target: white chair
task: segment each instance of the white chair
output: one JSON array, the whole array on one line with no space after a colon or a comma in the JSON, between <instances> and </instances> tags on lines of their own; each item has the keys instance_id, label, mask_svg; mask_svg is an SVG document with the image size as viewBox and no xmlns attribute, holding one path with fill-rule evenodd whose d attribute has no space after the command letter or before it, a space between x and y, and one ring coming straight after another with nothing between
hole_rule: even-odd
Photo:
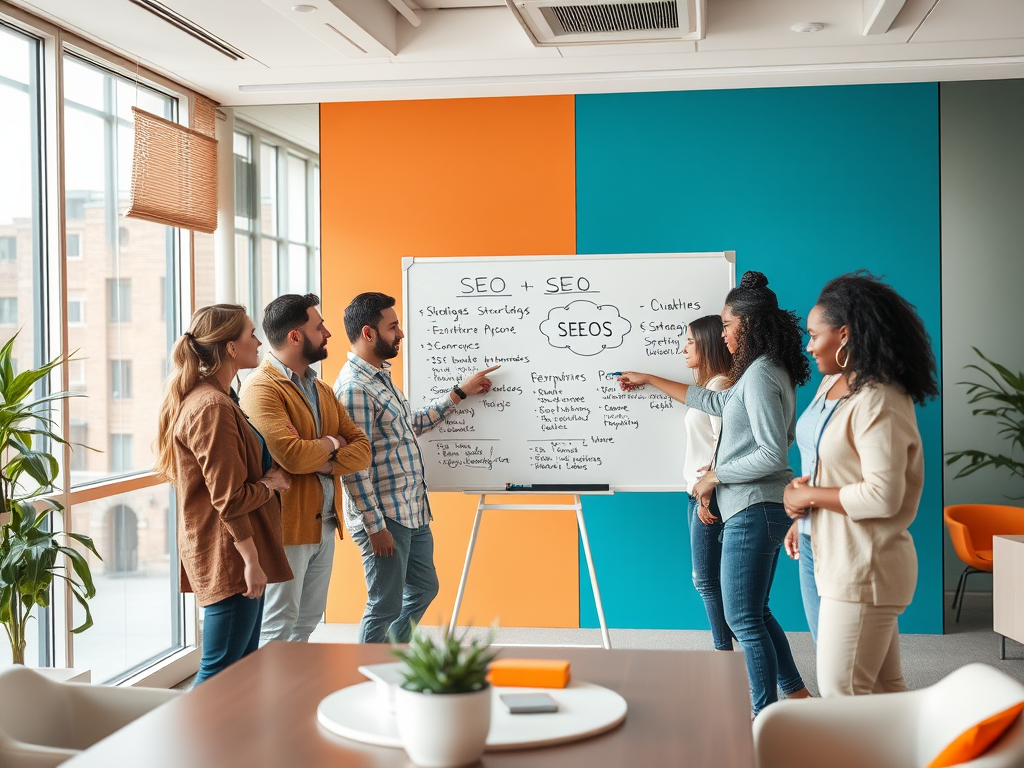
<instances>
[{"instance_id":1,"label":"white chair","mask_svg":"<svg viewBox=\"0 0 1024 768\"><path fill-rule=\"evenodd\" d=\"M758 715L753 726L758 768L923 768L958 735L980 721L1024 699L1024 685L987 665L975 663L962 667L931 687L909 692L819 699L784 700L768 707ZM960 764L964 768L1018 768L1024 765L1024 728L1020 715L1013 724L986 753L972 761Z\"/></svg>"},{"instance_id":2,"label":"white chair","mask_svg":"<svg viewBox=\"0 0 1024 768\"><path fill-rule=\"evenodd\" d=\"M0 671L0 768L51 768L60 764L156 707L178 696L182 692L145 688L125 688L54 681L24 666L15 665Z\"/></svg>"}]
</instances>

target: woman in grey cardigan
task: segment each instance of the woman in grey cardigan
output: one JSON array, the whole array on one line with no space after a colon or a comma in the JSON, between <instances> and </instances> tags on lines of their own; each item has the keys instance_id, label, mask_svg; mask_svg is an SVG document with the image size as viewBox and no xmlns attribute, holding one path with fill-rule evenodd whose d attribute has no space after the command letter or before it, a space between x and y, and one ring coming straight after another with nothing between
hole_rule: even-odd
<instances>
[{"instance_id":1,"label":"woman in grey cardigan","mask_svg":"<svg viewBox=\"0 0 1024 768\"><path fill-rule=\"evenodd\" d=\"M716 392L645 374L624 372L619 381L626 388L650 384L691 407L722 418L720 443L712 466L693 489L702 507L709 506L713 493L723 521L721 579L726 620L744 651L750 682L754 715L778 698L777 684L788 698L809 696L794 662L786 635L770 611L768 600L781 546L790 524L783 506L783 492L792 476L787 454L795 434L795 387L809 380L809 364L802 352L802 335L796 315L780 308L764 274L749 271L728 295L722 314L724 340L733 356L732 389Z\"/></svg>"}]
</instances>

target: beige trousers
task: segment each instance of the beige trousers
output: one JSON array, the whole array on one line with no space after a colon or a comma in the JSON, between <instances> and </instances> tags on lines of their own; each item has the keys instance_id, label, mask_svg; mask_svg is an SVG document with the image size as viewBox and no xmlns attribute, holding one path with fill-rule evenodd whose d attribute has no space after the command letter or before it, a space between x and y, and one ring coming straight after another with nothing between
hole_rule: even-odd
<instances>
[{"instance_id":1,"label":"beige trousers","mask_svg":"<svg viewBox=\"0 0 1024 768\"><path fill-rule=\"evenodd\" d=\"M821 696L846 696L907 690L901 667L897 617L905 610L905 606L876 606L871 604L848 602L821 597L817 643L817 681Z\"/></svg>"}]
</instances>

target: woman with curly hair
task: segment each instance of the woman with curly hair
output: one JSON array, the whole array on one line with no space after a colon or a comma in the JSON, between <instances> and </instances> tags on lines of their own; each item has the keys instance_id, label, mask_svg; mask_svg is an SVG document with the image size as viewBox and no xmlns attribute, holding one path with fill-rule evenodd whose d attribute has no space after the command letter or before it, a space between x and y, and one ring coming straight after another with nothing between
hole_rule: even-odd
<instances>
[{"instance_id":1,"label":"woman with curly hair","mask_svg":"<svg viewBox=\"0 0 1024 768\"><path fill-rule=\"evenodd\" d=\"M719 392L634 372L625 372L619 380L626 388L650 384L689 406L722 419L721 436L712 465L692 490L702 509L708 509L714 497L722 519L721 583L725 617L746 656L754 715L778 698L777 684L787 697L808 697L785 634L767 604L780 548L790 524L782 503L783 492L792 476L788 463L788 449L795 436L795 387L809 380L809 365L802 352L802 334L796 315L780 308L764 274L747 271L738 286L728 293L722 314L723 338L732 356L729 391Z\"/></svg>"},{"instance_id":2,"label":"woman with curly hair","mask_svg":"<svg viewBox=\"0 0 1024 768\"><path fill-rule=\"evenodd\" d=\"M816 584L820 600L817 645L817 677L822 696L853 695L906 690L899 654L898 617L912 600L917 580L917 555L908 528L915 517L923 488L923 452L914 406L938 395L935 361L928 335L914 307L887 285L866 272L840 276L826 284L808 318L809 349L823 374L840 374L848 393L838 404L818 438L815 476L797 478L787 486L784 497L787 514L796 519L810 515Z\"/></svg>"}]
</instances>

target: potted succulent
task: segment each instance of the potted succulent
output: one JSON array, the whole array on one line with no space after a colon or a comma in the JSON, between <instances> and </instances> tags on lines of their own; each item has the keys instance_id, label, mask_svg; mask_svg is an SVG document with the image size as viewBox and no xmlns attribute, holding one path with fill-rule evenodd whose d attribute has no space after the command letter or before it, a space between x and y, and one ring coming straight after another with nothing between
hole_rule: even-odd
<instances>
[{"instance_id":1,"label":"potted succulent","mask_svg":"<svg viewBox=\"0 0 1024 768\"><path fill-rule=\"evenodd\" d=\"M1024 462L1019 458L1024 447L1024 374L1015 374L1005 367L988 359L978 348L973 348L976 354L995 371L995 375L981 366L973 364L964 367L979 372L992 383L958 382L967 387L970 404L986 403L986 407L977 407L972 410L973 415L989 416L995 419L999 427L998 433L1004 436L1009 442L1009 455L995 454L973 449L946 453L948 466L960 461L967 461L956 474L956 478L964 477L988 466L1006 469L1015 477L1024 479Z\"/></svg>"},{"instance_id":2,"label":"potted succulent","mask_svg":"<svg viewBox=\"0 0 1024 768\"><path fill-rule=\"evenodd\" d=\"M413 763L424 768L449 768L476 763L484 751L491 721L491 690L486 678L489 664L497 654L489 649L495 633L482 640L474 640L467 645L454 632L446 634L438 644L416 627L408 647L396 649L392 652L405 663L404 682L395 692L395 708L398 731L404 747Z\"/></svg>"},{"instance_id":3,"label":"potted succulent","mask_svg":"<svg viewBox=\"0 0 1024 768\"><path fill-rule=\"evenodd\" d=\"M0 621L9 637L14 663L23 664L26 645L26 628L36 606L45 607L49 605L51 587L55 578L69 582L71 593L84 609L86 618L72 632L82 632L93 624L87 600L96 594L88 561L78 550L66 545L67 537L74 540L99 557L91 538L76 533L54 533L50 527L51 513L63 511L62 505L46 495L52 492L59 470L59 464L49 446L66 444L50 415L51 404L75 395L66 391L32 399L35 386L64 361L59 357L38 368L15 374L11 357L17 334L0 349ZM66 568L64 559L71 564L71 574Z\"/></svg>"}]
</instances>

